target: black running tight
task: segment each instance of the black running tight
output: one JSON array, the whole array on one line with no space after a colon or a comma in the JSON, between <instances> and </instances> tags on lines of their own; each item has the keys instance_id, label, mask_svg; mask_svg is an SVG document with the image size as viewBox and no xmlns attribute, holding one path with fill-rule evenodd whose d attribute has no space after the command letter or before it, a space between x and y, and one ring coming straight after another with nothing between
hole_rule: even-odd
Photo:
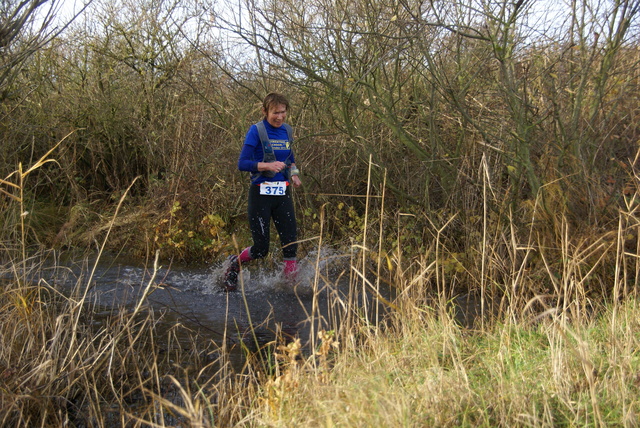
<instances>
[{"instance_id":1,"label":"black running tight","mask_svg":"<svg viewBox=\"0 0 640 428\"><path fill-rule=\"evenodd\" d=\"M253 245L250 251L250 256L255 259L263 258L268 254L270 239L270 220L273 220L280 238L284 259L295 259L297 251L297 227L290 187L287 186L286 194L282 196L260 195L260 186L252 184L249 191L248 208L249 223L253 240Z\"/></svg>"}]
</instances>

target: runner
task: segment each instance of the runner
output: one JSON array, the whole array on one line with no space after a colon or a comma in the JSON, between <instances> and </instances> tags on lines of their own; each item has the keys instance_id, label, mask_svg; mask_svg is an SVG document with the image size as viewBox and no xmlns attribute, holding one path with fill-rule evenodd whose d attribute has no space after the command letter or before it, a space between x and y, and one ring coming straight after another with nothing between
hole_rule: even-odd
<instances>
[{"instance_id":1,"label":"runner","mask_svg":"<svg viewBox=\"0 0 640 428\"><path fill-rule=\"evenodd\" d=\"M239 255L233 255L228 258L224 284L227 291L235 290L238 282L238 274L242 264L265 257L269 253L270 235L270 222L272 218L281 241L284 263L284 275L288 280L293 281L297 270L297 227L290 184L298 188L301 184L292 149L293 140L291 127L285 121L290 104L283 94L271 93L262 101L263 120L251 126L247 132L238 163L239 170L252 173L248 199L248 219L254 245L245 248Z\"/></svg>"}]
</instances>

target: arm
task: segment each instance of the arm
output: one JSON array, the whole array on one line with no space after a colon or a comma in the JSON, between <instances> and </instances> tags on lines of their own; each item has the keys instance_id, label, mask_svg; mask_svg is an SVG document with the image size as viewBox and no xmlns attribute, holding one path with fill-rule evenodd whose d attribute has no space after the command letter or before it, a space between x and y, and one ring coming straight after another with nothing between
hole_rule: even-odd
<instances>
[{"instance_id":1,"label":"arm","mask_svg":"<svg viewBox=\"0 0 640 428\"><path fill-rule=\"evenodd\" d=\"M291 180L292 184L296 187L300 187L302 183L299 177L297 168L294 162L291 165L291 169L292 173L291 176Z\"/></svg>"},{"instance_id":2,"label":"arm","mask_svg":"<svg viewBox=\"0 0 640 428\"><path fill-rule=\"evenodd\" d=\"M278 172L285 168L285 163L281 162L272 162L270 163L254 161L254 153L255 147L250 146L245 140L238 162L238 169L241 171L253 172L270 171Z\"/></svg>"}]
</instances>

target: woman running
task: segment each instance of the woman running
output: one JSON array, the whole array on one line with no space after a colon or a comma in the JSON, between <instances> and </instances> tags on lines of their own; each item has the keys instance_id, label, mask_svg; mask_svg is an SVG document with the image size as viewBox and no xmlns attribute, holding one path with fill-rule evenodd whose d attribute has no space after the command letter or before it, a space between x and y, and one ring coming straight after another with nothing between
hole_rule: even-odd
<instances>
[{"instance_id":1,"label":"woman running","mask_svg":"<svg viewBox=\"0 0 640 428\"><path fill-rule=\"evenodd\" d=\"M235 290L238 282L238 275L241 265L255 259L263 258L268 254L270 241L270 222L272 218L280 238L283 254L285 279L294 280L297 269L297 227L290 185L299 187L301 183L292 148L293 139L291 127L285 121L290 104L283 94L271 93L263 100L262 111L264 119L249 128L239 157L238 170L252 173L248 199L248 219L254 245L245 248L239 255L233 255L228 258L224 285L227 291Z\"/></svg>"}]
</instances>

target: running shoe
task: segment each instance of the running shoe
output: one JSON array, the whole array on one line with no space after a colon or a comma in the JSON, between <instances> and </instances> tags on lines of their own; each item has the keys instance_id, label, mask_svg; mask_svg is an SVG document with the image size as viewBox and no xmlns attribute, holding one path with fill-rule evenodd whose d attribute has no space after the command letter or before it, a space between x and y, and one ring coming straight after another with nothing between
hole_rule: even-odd
<instances>
[{"instance_id":1,"label":"running shoe","mask_svg":"<svg viewBox=\"0 0 640 428\"><path fill-rule=\"evenodd\" d=\"M238 276L240 268L238 257L237 255L231 255L227 260L227 268L225 274L224 283L224 287L226 291L233 291L237 288L238 282Z\"/></svg>"}]
</instances>

